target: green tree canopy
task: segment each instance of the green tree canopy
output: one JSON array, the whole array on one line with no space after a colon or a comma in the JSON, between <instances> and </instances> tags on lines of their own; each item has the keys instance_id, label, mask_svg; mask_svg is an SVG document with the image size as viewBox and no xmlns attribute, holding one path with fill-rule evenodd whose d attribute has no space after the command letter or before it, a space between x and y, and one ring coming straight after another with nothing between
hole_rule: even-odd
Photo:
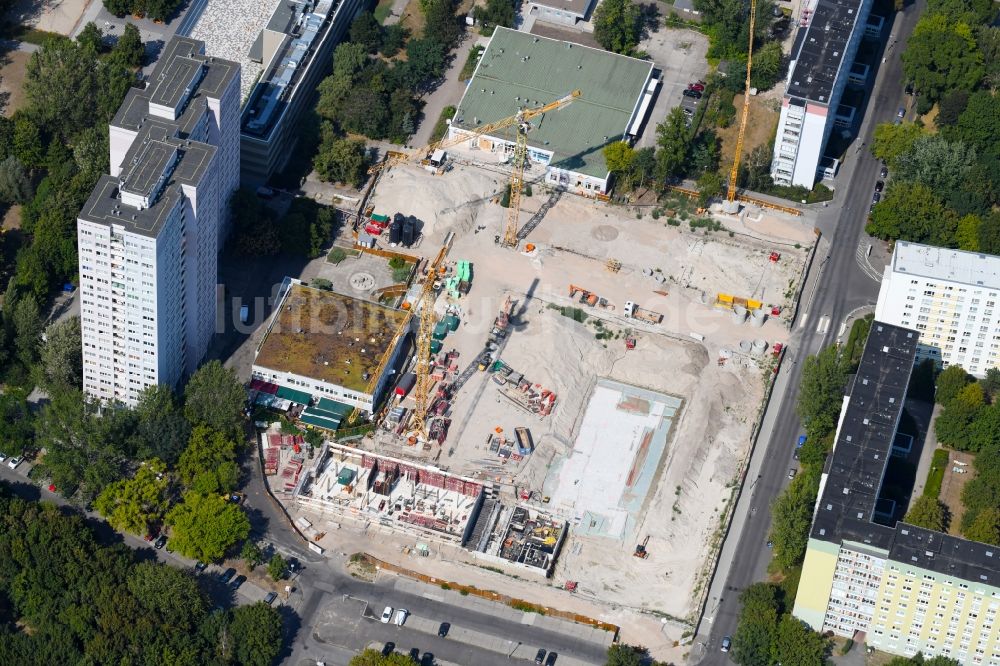
<instances>
[{"instance_id":1,"label":"green tree canopy","mask_svg":"<svg viewBox=\"0 0 1000 666\"><path fill-rule=\"evenodd\" d=\"M338 138L332 127L328 122L323 124L322 141L314 158L314 166L320 178L327 182L335 182L349 185L356 188L360 187L367 177L366 172L368 164L366 145L362 139L356 139Z\"/></svg>"},{"instance_id":2,"label":"green tree canopy","mask_svg":"<svg viewBox=\"0 0 1000 666\"><path fill-rule=\"evenodd\" d=\"M778 613L778 604L775 587L766 583L753 583L740 594L741 609L730 655L733 660L742 666L772 666L772 654L777 635Z\"/></svg>"},{"instance_id":3,"label":"green tree canopy","mask_svg":"<svg viewBox=\"0 0 1000 666\"><path fill-rule=\"evenodd\" d=\"M827 662L826 658L830 651L830 641L818 633L808 628L798 619L789 614L784 614L777 625L775 641L773 645L773 658L776 663L785 664L794 664L798 666L824 666Z\"/></svg>"},{"instance_id":4,"label":"green tree canopy","mask_svg":"<svg viewBox=\"0 0 1000 666\"><path fill-rule=\"evenodd\" d=\"M975 380L959 365L951 365L946 368L937 376L936 383L935 401L939 404L944 405L948 405L960 392L964 388Z\"/></svg>"},{"instance_id":5,"label":"green tree canopy","mask_svg":"<svg viewBox=\"0 0 1000 666\"><path fill-rule=\"evenodd\" d=\"M923 128L913 123L904 122L900 124L883 123L876 126L873 135L873 142L871 148L872 154L877 158L885 162L894 170L898 158L910 151L916 140L925 134Z\"/></svg>"},{"instance_id":6,"label":"green tree canopy","mask_svg":"<svg viewBox=\"0 0 1000 666\"><path fill-rule=\"evenodd\" d=\"M354 656L349 663L349 666L412 666L413 660L407 655L398 652L394 652L384 657L379 650L373 649L367 649L362 652Z\"/></svg>"},{"instance_id":7,"label":"green tree canopy","mask_svg":"<svg viewBox=\"0 0 1000 666\"><path fill-rule=\"evenodd\" d=\"M240 666L271 666L280 652L282 643L281 618L276 609L262 602L258 602L252 605L239 607L233 610L231 626L236 657Z\"/></svg>"},{"instance_id":8,"label":"green tree canopy","mask_svg":"<svg viewBox=\"0 0 1000 666\"><path fill-rule=\"evenodd\" d=\"M235 489L238 479L238 468L236 464L236 444L222 433L205 426L196 426L192 431L188 445L180 455L176 470L179 480L184 487L203 493L223 493Z\"/></svg>"},{"instance_id":9,"label":"green tree canopy","mask_svg":"<svg viewBox=\"0 0 1000 666\"><path fill-rule=\"evenodd\" d=\"M280 553L275 553L268 562L268 572L271 578L275 581L281 580L286 575L287 569L287 562Z\"/></svg>"},{"instance_id":10,"label":"green tree canopy","mask_svg":"<svg viewBox=\"0 0 1000 666\"><path fill-rule=\"evenodd\" d=\"M163 385L149 386L143 391L134 410L137 418L139 443L137 454L142 459L157 458L162 460L169 466L173 466L188 445L191 434L191 428L170 387Z\"/></svg>"},{"instance_id":11,"label":"green tree canopy","mask_svg":"<svg viewBox=\"0 0 1000 666\"><path fill-rule=\"evenodd\" d=\"M0 453L9 456L17 456L22 454L25 448L31 444L34 438L34 422L23 391L9 390L0 394Z\"/></svg>"},{"instance_id":12,"label":"green tree canopy","mask_svg":"<svg viewBox=\"0 0 1000 666\"><path fill-rule=\"evenodd\" d=\"M972 90L983 75L982 55L978 48L971 30L967 24L951 22L946 15L927 13L919 20L902 55L904 73L920 92L935 101L951 90Z\"/></svg>"},{"instance_id":13,"label":"green tree canopy","mask_svg":"<svg viewBox=\"0 0 1000 666\"><path fill-rule=\"evenodd\" d=\"M161 521L169 506L168 494L169 480L165 466L157 459L141 465L132 478L118 481L107 486L95 500L94 506L116 530L142 535L147 534L150 526Z\"/></svg>"},{"instance_id":14,"label":"green tree canopy","mask_svg":"<svg viewBox=\"0 0 1000 666\"><path fill-rule=\"evenodd\" d=\"M773 543L774 563L783 570L788 570L801 563L805 555L813 511L819 488L819 473L809 468L803 468L803 471L794 478L783 493L777 497L772 505L772 520L771 539Z\"/></svg>"},{"instance_id":15,"label":"green tree canopy","mask_svg":"<svg viewBox=\"0 0 1000 666\"><path fill-rule=\"evenodd\" d=\"M910 149L896 159L894 178L925 186L935 193L947 192L958 188L963 182L967 174L976 162L976 151L960 141L949 141L939 135L925 135L917 138Z\"/></svg>"},{"instance_id":16,"label":"green tree canopy","mask_svg":"<svg viewBox=\"0 0 1000 666\"><path fill-rule=\"evenodd\" d=\"M947 508L935 497L922 495L917 498L904 518L905 522L936 531L941 532L946 530L948 521Z\"/></svg>"},{"instance_id":17,"label":"green tree canopy","mask_svg":"<svg viewBox=\"0 0 1000 666\"><path fill-rule=\"evenodd\" d=\"M183 497L183 501L172 509L167 516L167 522L171 527L171 543L173 548L183 556L207 562L221 559L232 546L246 538L250 528L249 521L240 507L227 501L218 495L205 495L194 492L186 492Z\"/></svg>"},{"instance_id":18,"label":"green tree canopy","mask_svg":"<svg viewBox=\"0 0 1000 666\"><path fill-rule=\"evenodd\" d=\"M661 181L666 181L680 174L686 160L690 138L689 132L686 124L686 117L680 106L672 108L665 120L657 126L657 149L656 153L658 177Z\"/></svg>"},{"instance_id":19,"label":"green tree canopy","mask_svg":"<svg viewBox=\"0 0 1000 666\"><path fill-rule=\"evenodd\" d=\"M809 437L820 437L835 428L842 404L844 387L847 379L846 372L835 345L831 345L814 356L808 356L804 362L797 406L797 411L804 424Z\"/></svg>"},{"instance_id":20,"label":"green tree canopy","mask_svg":"<svg viewBox=\"0 0 1000 666\"><path fill-rule=\"evenodd\" d=\"M246 394L233 369L224 367L218 360L212 360L200 367L191 377L185 390L185 414L192 423L198 425L205 425L230 437L242 437L243 417L243 410L246 400Z\"/></svg>"},{"instance_id":21,"label":"green tree canopy","mask_svg":"<svg viewBox=\"0 0 1000 666\"><path fill-rule=\"evenodd\" d=\"M942 201L931 189L924 185L894 180L889 185L881 202L877 203L870 216L870 221L866 227L866 233L885 240L894 240L898 239L947 247L953 244L957 223L957 216L943 205Z\"/></svg>"},{"instance_id":22,"label":"green tree canopy","mask_svg":"<svg viewBox=\"0 0 1000 666\"><path fill-rule=\"evenodd\" d=\"M45 340L40 351L40 367L42 374L42 384L50 392L63 388L80 388L82 373L82 349L80 317L72 317L49 325L45 332Z\"/></svg>"},{"instance_id":23,"label":"green tree canopy","mask_svg":"<svg viewBox=\"0 0 1000 666\"><path fill-rule=\"evenodd\" d=\"M625 55L633 55L641 37L642 25L642 15L640 7L631 0L605 0L598 5L593 15L594 37L601 46L606 50Z\"/></svg>"}]
</instances>

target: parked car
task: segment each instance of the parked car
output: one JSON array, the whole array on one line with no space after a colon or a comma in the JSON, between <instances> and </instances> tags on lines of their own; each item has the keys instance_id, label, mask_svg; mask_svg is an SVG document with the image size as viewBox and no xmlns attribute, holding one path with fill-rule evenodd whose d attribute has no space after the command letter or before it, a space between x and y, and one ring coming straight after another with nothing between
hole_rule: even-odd
<instances>
[{"instance_id":1,"label":"parked car","mask_svg":"<svg viewBox=\"0 0 1000 666\"><path fill-rule=\"evenodd\" d=\"M164 534L160 534L154 543L154 547L157 549L161 549L165 546L167 542L167 538Z\"/></svg>"},{"instance_id":2,"label":"parked car","mask_svg":"<svg viewBox=\"0 0 1000 666\"><path fill-rule=\"evenodd\" d=\"M233 579L229 586L234 590L236 590L247 580L247 576L241 575Z\"/></svg>"},{"instance_id":3,"label":"parked car","mask_svg":"<svg viewBox=\"0 0 1000 666\"><path fill-rule=\"evenodd\" d=\"M696 90L690 89L686 89L681 93L685 96L696 99L700 99L702 97L702 93Z\"/></svg>"},{"instance_id":4,"label":"parked car","mask_svg":"<svg viewBox=\"0 0 1000 666\"><path fill-rule=\"evenodd\" d=\"M396 611L395 618L394 622L396 626L402 626L405 622L408 615L408 610L404 608L401 608Z\"/></svg>"},{"instance_id":5,"label":"parked car","mask_svg":"<svg viewBox=\"0 0 1000 666\"><path fill-rule=\"evenodd\" d=\"M16 469L21 463L23 459L18 456L10 458L7 464L10 469Z\"/></svg>"},{"instance_id":6,"label":"parked car","mask_svg":"<svg viewBox=\"0 0 1000 666\"><path fill-rule=\"evenodd\" d=\"M196 573L197 572L204 572L207 567L207 563L200 561L198 561L195 566Z\"/></svg>"},{"instance_id":7,"label":"parked car","mask_svg":"<svg viewBox=\"0 0 1000 666\"><path fill-rule=\"evenodd\" d=\"M688 89L700 92L704 92L705 88L705 84L695 82L688 85Z\"/></svg>"},{"instance_id":8,"label":"parked car","mask_svg":"<svg viewBox=\"0 0 1000 666\"><path fill-rule=\"evenodd\" d=\"M395 643L391 641L385 643L381 653L383 656L387 656L393 653L395 649Z\"/></svg>"},{"instance_id":9,"label":"parked car","mask_svg":"<svg viewBox=\"0 0 1000 666\"><path fill-rule=\"evenodd\" d=\"M385 624L389 623L392 617L393 609L391 606L386 606L384 609L380 619L381 623Z\"/></svg>"},{"instance_id":10,"label":"parked car","mask_svg":"<svg viewBox=\"0 0 1000 666\"><path fill-rule=\"evenodd\" d=\"M880 177L885 179L888 175L888 169L886 165L882 165L880 172Z\"/></svg>"},{"instance_id":11,"label":"parked car","mask_svg":"<svg viewBox=\"0 0 1000 666\"><path fill-rule=\"evenodd\" d=\"M731 637L726 636L722 639L721 648L721 652L729 652L732 642Z\"/></svg>"},{"instance_id":12,"label":"parked car","mask_svg":"<svg viewBox=\"0 0 1000 666\"><path fill-rule=\"evenodd\" d=\"M905 113L906 113L905 107L900 107L897 112L897 118L902 119L905 117Z\"/></svg>"},{"instance_id":13,"label":"parked car","mask_svg":"<svg viewBox=\"0 0 1000 666\"><path fill-rule=\"evenodd\" d=\"M219 580L224 583L228 583L236 574L236 570L233 568L229 568L222 572L219 576Z\"/></svg>"},{"instance_id":14,"label":"parked car","mask_svg":"<svg viewBox=\"0 0 1000 666\"><path fill-rule=\"evenodd\" d=\"M877 192L876 191L873 195L872 203L879 203L881 199L881 193Z\"/></svg>"},{"instance_id":15,"label":"parked car","mask_svg":"<svg viewBox=\"0 0 1000 666\"><path fill-rule=\"evenodd\" d=\"M272 591L265 596L264 601L266 604L271 605L277 597L277 593Z\"/></svg>"},{"instance_id":16,"label":"parked car","mask_svg":"<svg viewBox=\"0 0 1000 666\"><path fill-rule=\"evenodd\" d=\"M429 652L424 652L421 658L420 662L421 666L432 666L434 663L434 655Z\"/></svg>"},{"instance_id":17,"label":"parked car","mask_svg":"<svg viewBox=\"0 0 1000 666\"><path fill-rule=\"evenodd\" d=\"M5 461L7 457L5 454L1 453L0 454L0 463L4 462Z\"/></svg>"},{"instance_id":18,"label":"parked car","mask_svg":"<svg viewBox=\"0 0 1000 666\"><path fill-rule=\"evenodd\" d=\"M555 651L550 651L544 663L547 666L553 666L556 662L558 655Z\"/></svg>"},{"instance_id":19,"label":"parked car","mask_svg":"<svg viewBox=\"0 0 1000 666\"><path fill-rule=\"evenodd\" d=\"M884 189L885 184L883 180L878 180L875 184L875 190L873 190L877 193L881 193Z\"/></svg>"},{"instance_id":20,"label":"parked car","mask_svg":"<svg viewBox=\"0 0 1000 666\"><path fill-rule=\"evenodd\" d=\"M792 479L796 476L797 470L796 468L790 468L788 474L788 479Z\"/></svg>"},{"instance_id":21,"label":"parked car","mask_svg":"<svg viewBox=\"0 0 1000 666\"><path fill-rule=\"evenodd\" d=\"M689 116L693 116L694 112L694 110L690 108L686 107L683 107L683 112Z\"/></svg>"},{"instance_id":22,"label":"parked car","mask_svg":"<svg viewBox=\"0 0 1000 666\"><path fill-rule=\"evenodd\" d=\"M914 95L914 87L913 83L907 83L905 87L905 94L910 96Z\"/></svg>"},{"instance_id":23,"label":"parked car","mask_svg":"<svg viewBox=\"0 0 1000 666\"><path fill-rule=\"evenodd\" d=\"M410 659L415 662L419 662L420 652L419 648L410 648L409 655Z\"/></svg>"},{"instance_id":24,"label":"parked car","mask_svg":"<svg viewBox=\"0 0 1000 666\"><path fill-rule=\"evenodd\" d=\"M450 623L446 622L442 622L439 627L438 632L438 636L443 638L447 636L449 632L450 628Z\"/></svg>"},{"instance_id":25,"label":"parked car","mask_svg":"<svg viewBox=\"0 0 1000 666\"><path fill-rule=\"evenodd\" d=\"M546 654L546 650L542 648L539 648L536 654L534 662L535 664L539 665L543 664Z\"/></svg>"}]
</instances>

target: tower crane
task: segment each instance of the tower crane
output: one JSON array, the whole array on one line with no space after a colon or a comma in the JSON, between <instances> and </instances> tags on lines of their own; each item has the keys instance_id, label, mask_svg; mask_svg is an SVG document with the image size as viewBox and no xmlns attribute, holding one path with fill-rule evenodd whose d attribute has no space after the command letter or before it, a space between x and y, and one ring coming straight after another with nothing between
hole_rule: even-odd
<instances>
[{"instance_id":1,"label":"tower crane","mask_svg":"<svg viewBox=\"0 0 1000 666\"><path fill-rule=\"evenodd\" d=\"M750 105L751 73L754 37L756 0L750 0L749 35L749 42L747 59L745 89L743 110L737 140L733 165L731 171L728 185L727 198L728 202L734 202L737 197L737 183L739 168L749 113Z\"/></svg>"},{"instance_id":2,"label":"tower crane","mask_svg":"<svg viewBox=\"0 0 1000 666\"><path fill-rule=\"evenodd\" d=\"M368 170L368 174L372 175L391 167L401 164L421 161L434 151L458 145L464 141L491 134L499 130L507 128L515 124L519 126L545 113L562 108L581 95L580 90L575 90L567 95L546 105L529 109L522 109L513 115L471 130L463 130L461 134L451 137L446 137L409 153L399 152L390 152L385 159L371 166Z\"/></svg>"}]
</instances>

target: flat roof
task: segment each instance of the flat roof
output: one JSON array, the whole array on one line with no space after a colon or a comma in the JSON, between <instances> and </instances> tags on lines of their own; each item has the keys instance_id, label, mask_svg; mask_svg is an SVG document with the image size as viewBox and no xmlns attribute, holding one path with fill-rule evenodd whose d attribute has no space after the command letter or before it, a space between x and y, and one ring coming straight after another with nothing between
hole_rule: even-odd
<instances>
[{"instance_id":1,"label":"flat roof","mask_svg":"<svg viewBox=\"0 0 1000 666\"><path fill-rule=\"evenodd\" d=\"M585 17L594 0L530 0L530 4L541 6L563 11L583 17Z\"/></svg>"},{"instance_id":2,"label":"flat roof","mask_svg":"<svg viewBox=\"0 0 1000 666\"><path fill-rule=\"evenodd\" d=\"M808 28L799 30L791 54L793 64L786 95L805 98L810 101L822 104L829 104L836 78L840 70L847 46L854 29L863 4L862 0L818 0L809 20Z\"/></svg>"},{"instance_id":3,"label":"flat roof","mask_svg":"<svg viewBox=\"0 0 1000 666\"><path fill-rule=\"evenodd\" d=\"M251 48L272 15L280 0L207 0L200 16L191 30L190 36L205 43L205 50L209 54L239 63L241 78L241 100L246 100L265 63L254 62L250 56Z\"/></svg>"},{"instance_id":4,"label":"flat roof","mask_svg":"<svg viewBox=\"0 0 1000 666\"><path fill-rule=\"evenodd\" d=\"M207 99L219 99L230 82L237 74L239 67L237 63L203 54L204 44L198 40L176 36L168 42L148 79L145 89L131 88L110 124L136 131L149 116L149 102L175 108L192 80L197 82L187 103L176 122L184 135L190 133L195 123L202 118ZM194 76L197 67L203 68L199 78Z\"/></svg>"},{"instance_id":5,"label":"flat roof","mask_svg":"<svg viewBox=\"0 0 1000 666\"><path fill-rule=\"evenodd\" d=\"M369 381L364 375L374 372L400 326L410 315L406 312L338 293L312 288L296 283L290 283L252 365L279 372L286 372L361 392L367 392Z\"/></svg>"},{"instance_id":6,"label":"flat roof","mask_svg":"<svg viewBox=\"0 0 1000 666\"><path fill-rule=\"evenodd\" d=\"M653 68L653 63L567 42L498 27L495 32L457 109L453 123L457 128L472 129L514 115L522 108L540 106L565 96L577 88L582 96L563 109L535 119L527 140L531 146L554 153L550 166L602 178L608 173L602 150L606 144L620 140L628 128L634 109L643 95ZM498 138L514 139L512 127L505 135L498 133Z\"/></svg>"},{"instance_id":7,"label":"flat roof","mask_svg":"<svg viewBox=\"0 0 1000 666\"><path fill-rule=\"evenodd\" d=\"M123 180L104 174L95 186L89 199L79 213L79 219L94 223L123 226L126 230L151 237L157 236L167 216L181 197L181 184L198 185L216 154L216 147L207 144L178 138L178 130L173 123L150 121L143 128L132 144L124 159ZM121 189L153 198L148 208L140 209L122 202ZM168 176L157 194L152 192L165 170ZM176 152L177 160L172 168L166 163Z\"/></svg>"},{"instance_id":8,"label":"flat roof","mask_svg":"<svg viewBox=\"0 0 1000 666\"><path fill-rule=\"evenodd\" d=\"M904 241L896 241L892 259L892 268L893 272L934 280L955 282L975 287L1000 288L1000 257L989 254L936 247Z\"/></svg>"},{"instance_id":9,"label":"flat roof","mask_svg":"<svg viewBox=\"0 0 1000 666\"><path fill-rule=\"evenodd\" d=\"M811 538L839 544L844 541L858 542L888 552L888 558L899 566L910 565L960 579L1000 587L1000 547L976 542L908 524L900 521L891 527L871 522L893 442L916 354L918 332L876 321L873 325L857 373L852 382L834 450L827 462L827 470L811 531Z\"/></svg>"}]
</instances>

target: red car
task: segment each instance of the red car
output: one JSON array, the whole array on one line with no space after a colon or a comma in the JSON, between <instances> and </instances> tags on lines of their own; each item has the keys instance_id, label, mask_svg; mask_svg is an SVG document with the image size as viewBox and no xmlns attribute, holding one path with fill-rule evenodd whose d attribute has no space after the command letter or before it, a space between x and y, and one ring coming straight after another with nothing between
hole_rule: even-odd
<instances>
[{"instance_id":1,"label":"red car","mask_svg":"<svg viewBox=\"0 0 1000 666\"><path fill-rule=\"evenodd\" d=\"M704 84L698 83L692 83L688 85L688 89L693 90L700 92L704 92L705 88Z\"/></svg>"}]
</instances>

